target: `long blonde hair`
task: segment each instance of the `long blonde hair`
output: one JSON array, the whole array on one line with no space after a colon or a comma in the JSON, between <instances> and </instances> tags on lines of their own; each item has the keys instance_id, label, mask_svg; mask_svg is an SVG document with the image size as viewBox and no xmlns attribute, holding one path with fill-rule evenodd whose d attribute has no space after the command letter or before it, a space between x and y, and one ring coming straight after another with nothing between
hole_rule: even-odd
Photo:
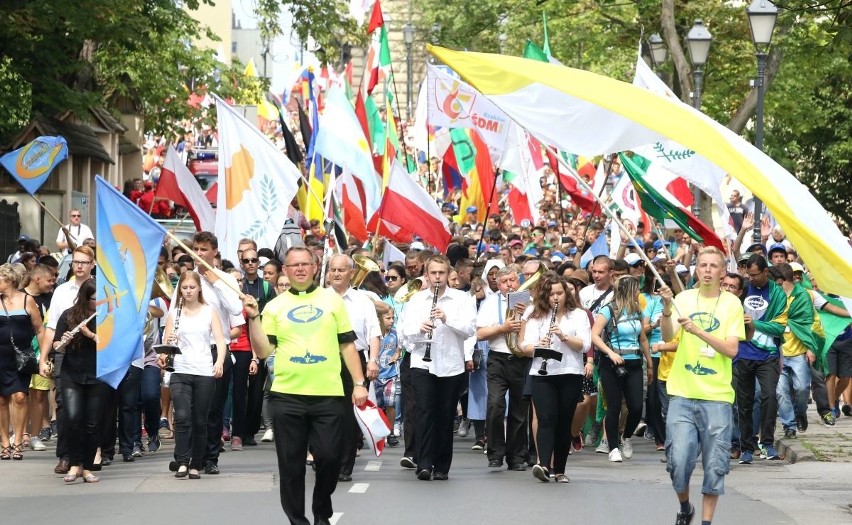
<instances>
[{"instance_id":1,"label":"long blonde hair","mask_svg":"<svg viewBox=\"0 0 852 525\"><path fill-rule=\"evenodd\" d=\"M639 300L639 296L641 292L639 279L631 276L623 276L616 281L614 287L614 294L613 301L615 308L612 316L617 320L623 314L629 317L642 315L642 309Z\"/></svg>"}]
</instances>

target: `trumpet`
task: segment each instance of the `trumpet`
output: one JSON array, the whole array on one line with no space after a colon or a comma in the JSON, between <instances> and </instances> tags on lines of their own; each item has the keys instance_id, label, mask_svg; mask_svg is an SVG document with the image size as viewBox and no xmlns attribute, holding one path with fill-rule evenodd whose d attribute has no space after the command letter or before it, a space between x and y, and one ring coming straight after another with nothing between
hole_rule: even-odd
<instances>
[{"instance_id":1,"label":"trumpet","mask_svg":"<svg viewBox=\"0 0 852 525\"><path fill-rule=\"evenodd\" d=\"M432 362L431 351L432 339L434 332L434 328L429 331L427 335L428 339L423 359L424 362ZM432 304L430 311L430 323L434 323L435 318L433 312L436 306L438 298L439 288L438 284L435 284L434 290L434 294Z\"/></svg>"},{"instance_id":2,"label":"trumpet","mask_svg":"<svg viewBox=\"0 0 852 525\"><path fill-rule=\"evenodd\" d=\"M152 347L155 352L159 354L166 354L166 358L164 370L168 372L174 372L174 363L175 355L182 353L177 345L167 344L163 344L155 345ZM171 336L177 342L179 334L180 321L182 310L182 304L183 300L180 296L177 301L173 329Z\"/></svg>"},{"instance_id":3,"label":"trumpet","mask_svg":"<svg viewBox=\"0 0 852 525\"><path fill-rule=\"evenodd\" d=\"M518 344L518 338L519 334L516 332L510 332L504 335L504 338L508 348L515 357L524 357L524 355ZM518 288L517 292L525 291L532 288L540 278L544 271L544 266L539 264L539 269L531 276ZM516 312L507 306L507 310L505 315L507 320L511 321L515 320Z\"/></svg>"},{"instance_id":4,"label":"trumpet","mask_svg":"<svg viewBox=\"0 0 852 525\"><path fill-rule=\"evenodd\" d=\"M548 355L554 352L552 345L552 334L550 330L556 320L559 303L557 301L553 307L550 322L548 326L547 341L546 346L542 347L536 347L536 353L541 353L542 361L538 374L544 376L548 375L547 367Z\"/></svg>"}]
</instances>

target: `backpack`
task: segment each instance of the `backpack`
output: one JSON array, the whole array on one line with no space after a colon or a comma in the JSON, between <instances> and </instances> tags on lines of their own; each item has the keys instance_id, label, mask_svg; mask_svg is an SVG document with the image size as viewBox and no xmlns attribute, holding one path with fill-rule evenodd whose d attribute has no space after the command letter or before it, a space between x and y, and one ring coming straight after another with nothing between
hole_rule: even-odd
<instances>
[{"instance_id":1,"label":"backpack","mask_svg":"<svg viewBox=\"0 0 852 525\"><path fill-rule=\"evenodd\" d=\"M283 264L287 250L295 246L305 246L301 233L301 229L296 225L292 219L288 218L284 224L275 245L274 250L275 257Z\"/></svg>"}]
</instances>

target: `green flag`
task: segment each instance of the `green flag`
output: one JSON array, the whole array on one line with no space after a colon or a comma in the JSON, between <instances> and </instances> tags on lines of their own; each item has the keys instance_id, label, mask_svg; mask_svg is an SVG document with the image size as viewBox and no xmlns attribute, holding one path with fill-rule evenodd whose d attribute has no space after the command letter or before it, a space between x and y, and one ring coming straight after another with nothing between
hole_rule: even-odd
<instances>
[{"instance_id":1,"label":"green flag","mask_svg":"<svg viewBox=\"0 0 852 525\"><path fill-rule=\"evenodd\" d=\"M530 40L527 40L524 50L523 55L524 58L535 60L543 62L549 62L549 58L547 53L540 48Z\"/></svg>"},{"instance_id":2,"label":"green flag","mask_svg":"<svg viewBox=\"0 0 852 525\"><path fill-rule=\"evenodd\" d=\"M543 17L544 39L543 52L548 59L552 58L552 55L550 45L548 32L547 27L547 21L546 12L543 11Z\"/></svg>"}]
</instances>

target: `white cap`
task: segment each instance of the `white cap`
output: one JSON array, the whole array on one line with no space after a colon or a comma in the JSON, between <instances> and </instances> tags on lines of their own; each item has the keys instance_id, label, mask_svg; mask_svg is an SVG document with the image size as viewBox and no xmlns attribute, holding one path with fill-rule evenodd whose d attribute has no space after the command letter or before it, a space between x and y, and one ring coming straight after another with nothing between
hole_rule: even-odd
<instances>
[{"instance_id":1,"label":"white cap","mask_svg":"<svg viewBox=\"0 0 852 525\"><path fill-rule=\"evenodd\" d=\"M688 273L689 271L689 269L685 266L681 264L678 264L675 269L676 273Z\"/></svg>"},{"instance_id":2,"label":"white cap","mask_svg":"<svg viewBox=\"0 0 852 525\"><path fill-rule=\"evenodd\" d=\"M261 256L260 258L259 256L259 267L262 267L266 265L270 260L269 258Z\"/></svg>"},{"instance_id":3,"label":"white cap","mask_svg":"<svg viewBox=\"0 0 852 525\"><path fill-rule=\"evenodd\" d=\"M624 261L629 265L632 266L639 262L641 258L638 254L634 253L629 253L624 257Z\"/></svg>"},{"instance_id":4,"label":"white cap","mask_svg":"<svg viewBox=\"0 0 852 525\"><path fill-rule=\"evenodd\" d=\"M410 244L409 249L418 250L423 250L426 248L425 247L422 242L418 241L415 241Z\"/></svg>"}]
</instances>

